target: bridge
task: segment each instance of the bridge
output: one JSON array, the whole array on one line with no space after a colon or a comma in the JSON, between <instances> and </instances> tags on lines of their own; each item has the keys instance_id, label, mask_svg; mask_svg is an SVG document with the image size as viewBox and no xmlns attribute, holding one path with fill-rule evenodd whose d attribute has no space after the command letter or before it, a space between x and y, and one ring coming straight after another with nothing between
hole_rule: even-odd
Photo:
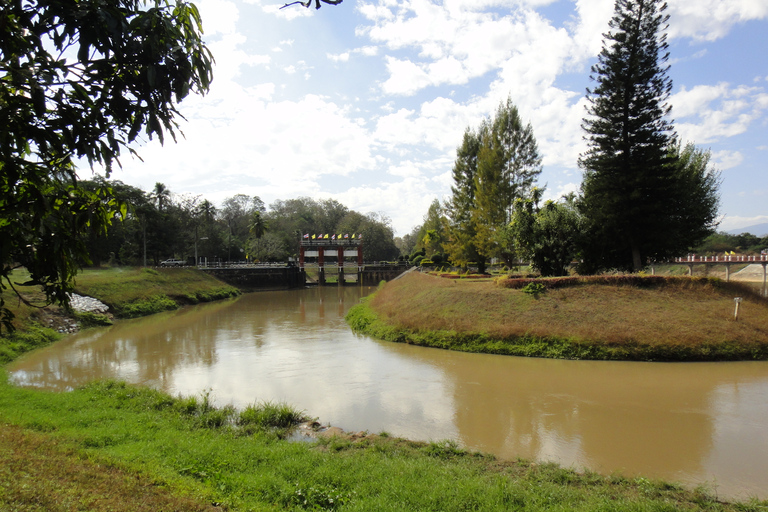
<instances>
[{"instance_id":1,"label":"bridge","mask_svg":"<svg viewBox=\"0 0 768 512\"><path fill-rule=\"evenodd\" d=\"M668 263L679 264L688 266L689 270L689 275L693 275L693 269L695 265L703 265L707 266L722 265L726 267L726 281L730 280L730 269L732 265L757 264L762 265L763 271L763 283L766 283L768 260L768 254L754 255L736 255L698 256L693 253L685 257L676 258Z\"/></svg>"}]
</instances>

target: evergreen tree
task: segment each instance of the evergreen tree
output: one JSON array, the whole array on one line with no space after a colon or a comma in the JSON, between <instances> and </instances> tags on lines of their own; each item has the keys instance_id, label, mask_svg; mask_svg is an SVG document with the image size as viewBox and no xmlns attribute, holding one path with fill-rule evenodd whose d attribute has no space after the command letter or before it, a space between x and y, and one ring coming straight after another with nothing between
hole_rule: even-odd
<instances>
[{"instance_id":1,"label":"evergreen tree","mask_svg":"<svg viewBox=\"0 0 768 512\"><path fill-rule=\"evenodd\" d=\"M709 171L686 178L674 147L675 137L667 103L672 86L666 63L669 57L665 31L669 16L664 14L667 5L660 0L617 0L597 64L592 67L591 79L598 85L588 91L588 116L583 123L589 148L579 162L584 171L580 208L587 221L587 234L582 251L584 262L583 271L594 271L603 268L640 269L650 260L673 256L684 247L696 245L714 225L717 208L717 178L708 178ZM699 198L707 198L703 204L692 201L686 188L692 185L699 190Z\"/></svg>"},{"instance_id":2,"label":"evergreen tree","mask_svg":"<svg viewBox=\"0 0 768 512\"><path fill-rule=\"evenodd\" d=\"M531 125L524 125L517 109L509 98L498 107L493 120L484 120L476 133L468 129L465 133L462 144L457 151L457 159L453 169L454 187L452 187L453 196L448 205L451 241L447 246L452 261L463 265L469 261L477 261L480 273L484 271L485 261L490 257L504 257L499 237L501 230L509 222L515 199L528 195L535 180L541 171L541 159Z\"/></svg>"},{"instance_id":3,"label":"evergreen tree","mask_svg":"<svg viewBox=\"0 0 768 512\"><path fill-rule=\"evenodd\" d=\"M476 228L471 214L475 199L475 176L477 172L477 162L481 144L480 135L467 127L461 145L457 150L457 157L452 172L454 184L451 188L452 195L446 205L446 212L448 220L448 242L444 244L444 248L448 251L451 262L455 265L466 267L469 262L476 261L483 267L486 259L478 254L474 241L476 232Z\"/></svg>"}]
</instances>

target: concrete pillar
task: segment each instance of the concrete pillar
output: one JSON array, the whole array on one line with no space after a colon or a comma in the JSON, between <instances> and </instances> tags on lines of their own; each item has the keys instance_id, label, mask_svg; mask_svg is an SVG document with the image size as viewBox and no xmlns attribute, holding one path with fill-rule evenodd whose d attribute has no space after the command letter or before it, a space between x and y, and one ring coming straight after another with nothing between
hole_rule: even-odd
<instances>
[{"instance_id":1,"label":"concrete pillar","mask_svg":"<svg viewBox=\"0 0 768 512\"><path fill-rule=\"evenodd\" d=\"M344 247L340 245L337 250L338 260L338 285L344 285Z\"/></svg>"},{"instance_id":2,"label":"concrete pillar","mask_svg":"<svg viewBox=\"0 0 768 512\"><path fill-rule=\"evenodd\" d=\"M318 247L318 267L319 271L318 278L318 285L323 286L325 283L324 260L324 247Z\"/></svg>"}]
</instances>

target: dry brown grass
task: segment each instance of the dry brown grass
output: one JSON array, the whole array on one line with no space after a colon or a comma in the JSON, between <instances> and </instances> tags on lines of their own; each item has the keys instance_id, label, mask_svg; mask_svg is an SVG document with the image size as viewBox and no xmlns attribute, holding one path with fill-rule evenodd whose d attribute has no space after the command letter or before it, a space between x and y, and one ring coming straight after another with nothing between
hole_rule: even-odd
<instances>
[{"instance_id":1,"label":"dry brown grass","mask_svg":"<svg viewBox=\"0 0 768 512\"><path fill-rule=\"evenodd\" d=\"M650 289L632 287L589 284L552 290L535 297L521 291L497 287L493 283L450 280L424 275L415 274L388 284L374 296L370 306L384 320L413 331L432 330L450 330L469 333L484 333L498 339L526 335L556 337L614 344L631 343L647 345L695 346L705 344L734 343L744 346L768 343L768 303L747 297L741 305L738 322L733 320L735 293L711 283L674 283Z\"/></svg>"},{"instance_id":2,"label":"dry brown grass","mask_svg":"<svg viewBox=\"0 0 768 512\"><path fill-rule=\"evenodd\" d=\"M114 467L102 465L79 456L71 449L61 446L50 436L8 425L0 424L0 509L22 512L32 511L51 512L81 510L85 511L142 512L170 511L211 512L221 509L173 493L153 480Z\"/></svg>"}]
</instances>

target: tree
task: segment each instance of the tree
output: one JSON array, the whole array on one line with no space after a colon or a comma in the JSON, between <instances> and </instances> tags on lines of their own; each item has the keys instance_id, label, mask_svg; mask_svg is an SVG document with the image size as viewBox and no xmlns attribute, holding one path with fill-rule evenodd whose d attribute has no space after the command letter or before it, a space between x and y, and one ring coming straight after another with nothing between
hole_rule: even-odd
<instances>
[{"instance_id":1,"label":"tree","mask_svg":"<svg viewBox=\"0 0 768 512\"><path fill-rule=\"evenodd\" d=\"M85 241L92 230L103 232L120 206L103 190L94 192L78 187L75 165L77 158L105 168L108 175L123 150L136 153L129 145L144 131L150 139L155 135L162 143L167 133L174 138L178 129L176 105L191 92L206 93L211 80L212 58L201 38L201 19L195 6L184 2L126 0L34 1L6 0L0 15L0 136L0 260L0 290L14 286L10 277L13 269L23 265L30 273L29 285L41 285L48 301L66 302L79 261L88 261ZM0 295L0 311L5 328L11 328L11 316Z\"/></svg>"},{"instance_id":2,"label":"tree","mask_svg":"<svg viewBox=\"0 0 768 512\"><path fill-rule=\"evenodd\" d=\"M438 199L434 199L429 207L423 223L419 228L416 234L416 246L424 248L426 257L430 259L435 255L439 255L438 258L442 258L443 244L447 241L446 232L446 220L443 212L444 208Z\"/></svg>"},{"instance_id":3,"label":"tree","mask_svg":"<svg viewBox=\"0 0 768 512\"><path fill-rule=\"evenodd\" d=\"M588 150L578 161L584 171L580 209L587 221L587 234L583 248L584 272L610 268L640 270L650 260L674 256L681 248L697 245L714 226L716 215L718 178L705 169L700 173L687 171L688 165L679 163L680 151L676 150L672 122L667 118L671 108L667 103L672 85L666 63L669 57L665 31L669 17L663 13L667 6L659 0L617 0L597 64L592 67L591 79L598 85L587 91L588 105L583 127L587 134ZM695 204L687 196L692 185L698 197L705 200L705 204Z\"/></svg>"},{"instance_id":4,"label":"tree","mask_svg":"<svg viewBox=\"0 0 768 512\"><path fill-rule=\"evenodd\" d=\"M560 276L567 275L568 267L577 255L577 244L581 231L581 218L575 206L575 198L572 196L565 198L564 202L545 201L543 208L539 206L542 193L541 189L534 189L530 198L516 200L511 221L503 233L509 251L520 259L530 261L533 267L544 276Z\"/></svg>"},{"instance_id":5,"label":"tree","mask_svg":"<svg viewBox=\"0 0 768 512\"><path fill-rule=\"evenodd\" d=\"M464 263L467 257L474 257L478 264L480 273L484 271L485 260L492 257L505 257L499 238L500 232L509 222L515 199L527 196L541 169L541 159L531 125L524 125L515 104L508 97L506 101L500 104L492 120L484 120L477 132L466 130L462 144L457 152L457 159L453 172L455 186L451 188L455 197L449 203L451 222L451 242L447 245L452 260Z\"/></svg>"},{"instance_id":6,"label":"tree","mask_svg":"<svg viewBox=\"0 0 768 512\"><path fill-rule=\"evenodd\" d=\"M252 261L284 261L287 256L286 249L282 238L272 233L266 233L262 236L257 238L256 237L249 239L248 244L249 255Z\"/></svg>"},{"instance_id":7,"label":"tree","mask_svg":"<svg viewBox=\"0 0 768 512\"><path fill-rule=\"evenodd\" d=\"M265 212L264 202L257 196L250 197L244 194L237 194L233 196L225 199L219 212L220 217L227 227L228 250L227 251L228 257L234 252L235 254L245 252L247 248L254 214L258 213L260 215Z\"/></svg>"},{"instance_id":8,"label":"tree","mask_svg":"<svg viewBox=\"0 0 768 512\"><path fill-rule=\"evenodd\" d=\"M462 143L457 149L457 156L452 171L452 176L454 183L451 188L452 194L446 205L446 213L448 220L448 233L449 241L443 245L449 254L450 259L454 265L465 267L472 261L479 262L482 266L485 262L485 257L479 254L474 242L477 229L472 214L475 201L477 162L481 144L481 138L479 134L468 127L463 136Z\"/></svg>"},{"instance_id":9,"label":"tree","mask_svg":"<svg viewBox=\"0 0 768 512\"><path fill-rule=\"evenodd\" d=\"M168 204L171 200L171 191L162 183L156 182L155 186L150 196L155 203L157 210L162 213L166 209Z\"/></svg>"},{"instance_id":10,"label":"tree","mask_svg":"<svg viewBox=\"0 0 768 512\"><path fill-rule=\"evenodd\" d=\"M369 213L365 215L351 210L339 223L335 231L339 233L353 233L363 236L363 257L365 261L386 261L395 260L400 252L394 241L394 234L391 224L391 219L382 213Z\"/></svg>"}]
</instances>

